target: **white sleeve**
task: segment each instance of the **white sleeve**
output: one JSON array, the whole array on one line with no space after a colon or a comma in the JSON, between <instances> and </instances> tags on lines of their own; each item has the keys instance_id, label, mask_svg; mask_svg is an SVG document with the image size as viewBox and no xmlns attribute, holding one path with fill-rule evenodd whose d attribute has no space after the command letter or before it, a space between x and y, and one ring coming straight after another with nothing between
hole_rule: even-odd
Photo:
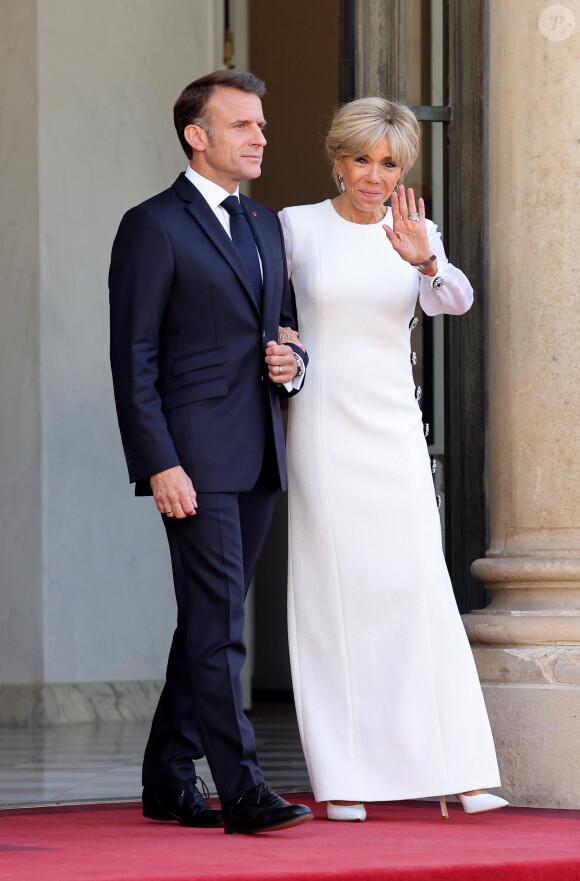
<instances>
[{"instance_id":1,"label":"white sleeve","mask_svg":"<svg viewBox=\"0 0 580 881\"><path fill-rule=\"evenodd\" d=\"M279 217L282 227L285 245L288 273L290 279L292 276L292 262L293 242L292 231L290 221L285 209L284 209L279 212Z\"/></svg>"},{"instance_id":2,"label":"white sleeve","mask_svg":"<svg viewBox=\"0 0 580 881\"><path fill-rule=\"evenodd\" d=\"M419 289L419 301L424 312L429 316L444 314L461 315L469 310L473 302L473 290L466 276L456 267L449 263L446 256L441 237L436 225L428 221L428 237L431 254L435 254L437 258L437 274L433 277L419 273L420 282ZM432 285L435 278L443 278L445 283L438 289L434 289Z\"/></svg>"},{"instance_id":3,"label":"white sleeve","mask_svg":"<svg viewBox=\"0 0 580 881\"><path fill-rule=\"evenodd\" d=\"M284 237L288 274L291 279L292 271L292 260L293 242L292 231L289 218L284 208L278 215L281 223ZM292 381L283 384L286 391L290 392L294 389L300 389L304 380L304 372L305 370L303 360L299 356L301 371L300 375L295 376Z\"/></svg>"}]
</instances>

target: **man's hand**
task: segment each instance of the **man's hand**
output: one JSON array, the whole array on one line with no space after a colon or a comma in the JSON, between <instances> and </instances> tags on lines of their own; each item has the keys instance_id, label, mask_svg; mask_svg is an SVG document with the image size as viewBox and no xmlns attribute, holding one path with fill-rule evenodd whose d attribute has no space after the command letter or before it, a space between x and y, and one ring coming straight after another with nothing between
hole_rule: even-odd
<instances>
[{"instance_id":1,"label":"man's hand","mask_svg":"<svg viewBox=\"0 0 580 881\"><path fill-rule=\"evenodd\" d=\"M284 384L292 381L298 370L298 366L292 348L287 345L280 345L273 341L268 341L266 348L266 355L265 360L268 366L268 373L270 380L277 384Z\"/></svg>"},{"instance_id":2,"label":"man's hand","mask_svg":"<svg viewBox=\"0 0 580 881\"><path fill-rule=\"evenodd\" d=\"M163 514L180 519L195 515L197 506L196 493L190 479L181 466L176 466L151 476L150 483L158 510Z\"/></svg>"}]
</instances>

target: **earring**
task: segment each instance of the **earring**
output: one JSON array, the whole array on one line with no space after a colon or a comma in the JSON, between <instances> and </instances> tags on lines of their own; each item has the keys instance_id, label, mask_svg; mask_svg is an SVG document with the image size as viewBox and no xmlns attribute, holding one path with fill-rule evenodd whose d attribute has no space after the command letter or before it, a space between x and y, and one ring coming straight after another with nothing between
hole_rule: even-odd
<instances>
[{"instance_id":1,"label":"earring","mask_svg":"<svg viewBox=\"0 0 580 881\"><path fill-rule=\"evenodd\" d=\"M338 174L338 179L341 192L344 192L345 190L345 186L343 178L339 175Z\"/></svg>"}]
</instances>

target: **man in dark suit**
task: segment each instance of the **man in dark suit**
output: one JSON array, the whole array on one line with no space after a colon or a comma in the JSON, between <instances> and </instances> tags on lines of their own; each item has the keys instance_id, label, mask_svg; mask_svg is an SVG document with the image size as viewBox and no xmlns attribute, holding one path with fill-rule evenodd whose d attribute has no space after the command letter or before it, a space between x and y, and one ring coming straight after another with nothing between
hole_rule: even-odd
<instances>
[{"instance_id":1,"label":"man in dark suit","mask_svg":"<svg viewBox=\"0 0 580 881\"><path fill-rule=\"evenodd\" d=\"M259 177L265 137L261 99L265 84L247 72L219 71L195 81L183 91L174 108L175 126L190 165L172 187L127 212L114 242L110 272L111 358L117 411L129 474L138 494L152 494L165 524L170 548L178 613L165 684L153 721L143 765L143 814L155 820L176 820L187 826L225 826L225 831L251 833L296 825L312 818L309 808L284 801L265 784L257 759L252 728L244 714L240 674L246 653L243 641L244 599L270 521L277 489L285 487L285 453L279 398L298 392L308 358L299 343L280 344L279 324L292 336L296 326L289 288L281 228L276 214L238 193L239 182ZM206 755L223 809L213 810L197 788L193 761Z\"/></svg>"}]
</instances>

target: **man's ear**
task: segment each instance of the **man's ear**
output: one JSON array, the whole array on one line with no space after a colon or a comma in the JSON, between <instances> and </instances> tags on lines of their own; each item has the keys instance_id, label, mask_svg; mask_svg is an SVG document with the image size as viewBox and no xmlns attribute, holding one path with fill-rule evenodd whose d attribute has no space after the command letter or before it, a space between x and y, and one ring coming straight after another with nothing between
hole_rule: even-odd
<instances>
[{"instance_id":1,"label":"man's ear","mask_svg":"<svg viewBox=\"0 0 580 881\"><path fill-rule=\"evenodd\" d=\"M204 152L209 144L209 140L204 129L197 125L192 124L185 127L184 132L184 138L194 151L200 152Z\"/></svg>"}]
</instances>

